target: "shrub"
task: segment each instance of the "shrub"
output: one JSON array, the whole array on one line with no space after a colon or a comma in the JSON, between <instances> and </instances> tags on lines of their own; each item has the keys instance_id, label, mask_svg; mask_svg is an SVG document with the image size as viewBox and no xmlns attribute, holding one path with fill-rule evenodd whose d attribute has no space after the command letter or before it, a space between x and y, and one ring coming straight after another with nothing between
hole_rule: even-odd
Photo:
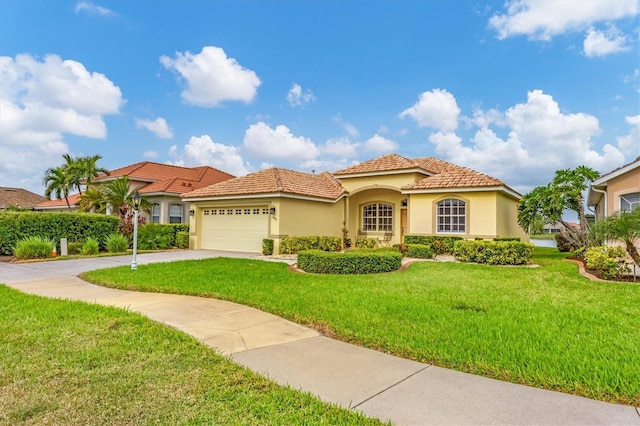
<instances>
[{"instance_id":1,"label":"shrub","mask_svg":"<svg viewBox=\"0 0 640 426\"><path fill-rule=\"evenodd\" d=\"M302 270L313 273L326 274L366 274L396 271L400 268L402 259L402 254L392 249L385 250L355 249L341 253L316 250L301 251L298 255L297 265Z\"/></svg>"},{"instance_id":2,"label":"shrub","mask_svg":"<svg viewBox=\"0 0 640 426\"><path fill-rule=\"evenodd\" d=\"M175 242L175 246L181 249L185 249L189 248L189 232L187 231L179 231L176 233Z\"/></svg>"},{"instance_id":3,"label":"shrub","mask_svg":"<svg viewBox=\"0 0 640 426\"><path fill-rule=\"evenodd\" d=\"M407 256L409 250L407 245L405 244L394 244L392 247L397 251L401 253L404 256L402 257Z\"/></svg>"},{"instance_id":4,"label":"shrub","mask_svg":"<svg viewBox=\"0 0 640 426\"><path fill-rule=\"evenodd\" d=\"M82 213L66 213L30 212L0 212L0 254L11 255L17 242L27 237L35 236L47 238L57 241L65 237L69 241L82 241L88 237L93 237L100 241L106 241L107 236L118 231L119 218L102 214Z\"/></svg>"},{"instance_id":5,"label":"shrub","mask_svg":"<svg viewBox=\"0 0 640 426\"><path fill-rule=\"evenodd\" d=\"M280 243L280 254L295 254L305 250L337 251L341 251L343 242L340 237L324 236L299 236L295 237L283 237Z\"/></svg>"},{"instance_id":6,"label":"shrub","mask_svg":"<svg viewBox=\"0 0 640 426\"><path fill-rule=\"evenodd\" d=\"M120 253L124 252L128 249L129 245L128 239L124 235L117 233L115 233L108 236L106 240L106 247L108 252L115 253Z\"/></svg>"},{"instance_id":7,"label":"shrub","mask_svg":"<svg viewBox=\"0 0 640 426\"><path fill-rule=\"evenodd\" d=\"M463 239L462 237L454 236L434 236L412 235L406 235L404 238L404 244L416 244L429 245L435 254L453 254L454 246L455 242Z\"/></svg>"},{"instance_id":8,"label":"shrub","mask_svg":"<svg viewBox=\"0 0 640 426\"><path fill-rule=\"evenodd\" d=\"M562 232L555 233L556 246L559 251L562 252L570 252L575 249L577 248L575 247L574 247L566 236L563 232Z\"/></svg>"},{"instance_id":9,"label":"shrub","mask_svg":"<svg viewBox=\"0 0 640 426\"><path fill-rule=\"evenodd\" d=\"M480 241L472 240L464 240L455 242L453 255L460 261L480 263L494 265L521 265L530 263L534 247L532 244L516 241L494 241L484 240Z\"/></svg>"},{"instance_id":10,"label":"shrub","mask_svg":"<svg viewBox=\"0 0 640 426\"><path fill-rule=\"evenodd\" d=\"M375 248L378 244L378 240L374 238L362 238L356 240L356 248L366 248L371 249Z\"/></svg>"},{"instance_id":11,"label":"shrub","mask_svg":"<svg viewBox=\"0 0 640 426\"><path fill-rule=\"evenodd\" d=\"M416 244L407 244L408 251L407 256L410 257L415 258L428 259L433 258L434 253L430 245Z\"/></svg>"},{"instance_id":12,"label":"shrub","mask_svg":"<svg viewBox=\"0 0 640 426\"><path fill-rule=\"evenodd\" d=\"M138 228L138 248L142 250L161 250L171 248L170 242L173 228L158 224L146 224Z\"/></svg>"},{"instance_id":13,"label":"shrub","mask_svg":"<svg viewBox=\"0 0 640 426\"><path fill-rule=\"evenodd\" d=\"M274 250L274 243L273 239L263 239L262 244L262 251L263 255L272 255Z\"/></svg>"},{"instance_id":14,"label":"shrub","mask_svg":"<svg viewBox=\"0 0 640 426\"><path fill-rule=\"evenodd\" d=\"M93 255L98 254L99 250L99 241L92 237L89 237L85 242L82 247L81 254L84 255Z\"/></svg>"},{"instance_id":15,"label":"shrub","mask_svg":"<svg viewBox=\"0 0 640 426\"><path fill-rule=\"evenodd\" d=\"M622 247L609 247L595 246L586 250L584 258L586 264L589 269L599 270L605 279L613 279L619 277L626 269L625 261L626 253Z\"/></svg>"},{"instance_id":16,"label":"shrub","mask_svg":"<svg viewBox=\"0 0 640 426\"><path fill-rule=\"evenodd\" d=\"M13 251L16 257L23 259L47 258L52 256L52 252L55 245L54 240L45 237L33 236L22 239L18 241Z\"/></svg>"},{"instance_id":17,"label":"shrub","mask_svg":"<svg viewBox=\"0 0 640 426\"><path fill-rule=\"evenodd\" d=\"M497 237L492 240L496 241L520 241L522 240L518 237Z\"/></svg>"},{"instance_id":18,"label":"shrub","mask_svg":"<svg viewBox=\"0 0 640 426\"><path fill-rule=\"evenodd\" d=\"M75 241L73 242L69 242L68 245L68 254L71 255L77 255L81 254L83 243L84 242Z\"/></svg>"}]
</instances>

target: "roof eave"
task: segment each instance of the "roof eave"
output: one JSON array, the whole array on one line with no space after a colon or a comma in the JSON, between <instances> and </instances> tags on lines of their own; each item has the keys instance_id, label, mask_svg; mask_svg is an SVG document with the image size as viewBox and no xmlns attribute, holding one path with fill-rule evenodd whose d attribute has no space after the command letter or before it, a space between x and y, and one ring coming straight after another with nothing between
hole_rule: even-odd
<instances>
[{"instance_id":1,"label":"roof eave","mask_svg":"<svg viewBox=\"0 0 640 426\"><path fill-rule=\"evenodd\" d=\"M191 202L204 201L234 200L247 199L278 198L287 198L331 203L335 203L347 195L346 193L343 193L336 198L317 197L281 192L272 192L274 193L250 194L239 194L217 195L194 197L182 197L182 200Z\"/></svg>"},{"instance_id":2,"label":"roof eave","mask_svg":"<svg viewBox=\"0 0 640 426\"><path fill-rule=\"evenodd\" d=\"M439 193L462 192L485 192L498 191L503 192L518 200L522 199L522 195L510 188L504 185L497 186L475 187L459 187L437 188L419 189L421 188L413 189L404 189L400 192L404 194Z\"/></svg>"}]
</instances>

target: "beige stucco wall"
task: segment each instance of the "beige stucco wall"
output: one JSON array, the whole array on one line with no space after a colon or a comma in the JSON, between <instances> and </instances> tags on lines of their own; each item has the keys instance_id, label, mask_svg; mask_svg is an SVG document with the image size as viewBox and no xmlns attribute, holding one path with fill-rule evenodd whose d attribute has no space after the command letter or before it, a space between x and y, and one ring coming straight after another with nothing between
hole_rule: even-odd
<instances>
[{"instance_id":1,"label":"beige stucco wall","mask_svg":"<svg viewBox=\"0 0 640 426\"><path fill-rule=\"evenodd\" d=\"M350 196L348 200L348 215L347 228L349 231L349 237L354 242L362 228L362 210L365 205L376 202L391 204L393 207L393 232L391 244L401 243L401 213L401 203L403 199L407 199L409 196L401 194L398 190L370 187L371 189L357 192ZM385 232L372 232L370 231L366 233L366 238L383 238Z\"/></svg>"},{"instance_id":2,"label":"beige stucco wall","mask_svg":"<svg viewBox=\"0 0 640 426\"><path fill-rule=\"evenodd\" d=\"M467 238L475 238L518 237L526 239L524 232L517 225L517 201L496 191L474 191L469 192L463 192L419 194L411 194L409 201L408 219L409 225L408 234L431 235L455 235ZM455 233L451 234L436 232L436 203L448 198L460 199L467 203L467 222L466 233L462 234Z\"/></svg>"},{"instance_id":3,"label":"beige stucco wall","mask_svg":"<svg viewBox=\"0 0 640 426\"><path fill-rule=\"evenodd\" d=\"M626 194L640 192L640 168L637 168L613 179L612 179L607 182L607 190L608 204L607 208L608 210L607 215L610 215L615 212L620 210L621 205L620 200L620 196Z\"/></svg>"},{"instance_id":4,"label":"beige stucco wall","mask_svg":"<svg viewBox=\"0 0 640 426\"><path fill-rule=\"evenodd\" d=\"M160 205L160 214L159 223L164 224L169 224L169 206L173 204L178 204L183 206L183 210L182 223L189 223L189 218L190 202L182 202L180 198L176 196L146 196L144 197L150 204L157 203ZM151 212L141 212L147 219L150 224L151 220Z\"/></svg>"}]
</instances>

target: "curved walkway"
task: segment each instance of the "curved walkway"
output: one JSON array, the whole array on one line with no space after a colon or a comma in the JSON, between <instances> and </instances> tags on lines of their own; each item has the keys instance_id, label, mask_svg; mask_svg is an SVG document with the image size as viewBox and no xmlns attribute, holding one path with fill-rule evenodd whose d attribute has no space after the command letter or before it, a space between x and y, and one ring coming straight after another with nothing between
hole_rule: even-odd
<instances>
[{"instance_id":1,"label":"curved walkway","mask_svg":"<svg viewBox=\"0 0 640 426\"><path fill-rule=\"evenodd\" d=\"M87 283L77 278L77 274L88 270L130 264L129 256L17 264L0 263L0 282L27 293L121 307L138 312L192 335L219 352L227 355L237 362L280 383L311 392L324 401L335 403L396 424L537 424L541 425L598 424L640 425L640 411L633 407L611 404L570 395L494 380L407 360L321 336L315 331L259 310L229 302L189 296L134 292L104 288ZM221 252L188 250L139 255L138 264L224 256L262 258L261 256Z\"/></svg>"}]
</instances>

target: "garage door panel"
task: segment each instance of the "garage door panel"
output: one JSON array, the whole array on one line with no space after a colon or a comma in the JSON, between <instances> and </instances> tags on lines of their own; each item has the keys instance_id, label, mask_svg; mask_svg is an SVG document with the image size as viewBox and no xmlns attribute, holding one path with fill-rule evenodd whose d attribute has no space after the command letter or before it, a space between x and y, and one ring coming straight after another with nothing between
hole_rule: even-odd
<instances>
[{"instance_id":1,"label":"garage door panel","mask_svg":"<svg viewBox=\"0 0 640 426\"><path fill-rule=\"evenodd\" d=\"M223 209L203 209L200 216L201 222L201 248L206 249L251 252L262 252L262 240L268 236L268 214L264 214L264 206L252 206L250 207L230 207ZM218 214L222 210L225 214Z\"/></svg>"}]
</instances>

